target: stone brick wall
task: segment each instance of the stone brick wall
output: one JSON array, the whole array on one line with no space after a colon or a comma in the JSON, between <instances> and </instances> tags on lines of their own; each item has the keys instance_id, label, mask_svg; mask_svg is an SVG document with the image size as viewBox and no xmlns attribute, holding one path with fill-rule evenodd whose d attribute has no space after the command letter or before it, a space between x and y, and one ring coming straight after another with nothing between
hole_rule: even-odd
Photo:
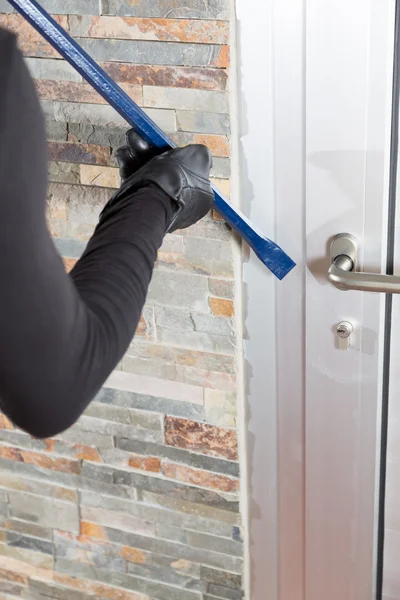
<instances>
[{"instance_id":1,"label":"stone brick wall","mask_svg":"<svg viewBox=\"0 0 400 600\"><path fill-rule=\"evenodd\" d=\"M243 547L239 508L239 472L236 424L236 352L239 343L235 332L233 239L226 225L215 215L211 215L187 232L170 235L163 244L137 335L118 369L75 427L54 439L39 442L15 429L4 416L0 420L0 598L114 599L123 600L240 600ZM228 75L229 63L229 0L41 0L43 4L127 92L179 144L204 141L214 153L213 179L229 194L230 160ZM11 13L6 0L0 0L0 25L16 30L30 70L35 79L48 123L50 171L48 223L68 270L81 254L97 220L100 211L119 181L113 153L124 140L126 124L18 15Z\"/></svg>"}]
</instances>

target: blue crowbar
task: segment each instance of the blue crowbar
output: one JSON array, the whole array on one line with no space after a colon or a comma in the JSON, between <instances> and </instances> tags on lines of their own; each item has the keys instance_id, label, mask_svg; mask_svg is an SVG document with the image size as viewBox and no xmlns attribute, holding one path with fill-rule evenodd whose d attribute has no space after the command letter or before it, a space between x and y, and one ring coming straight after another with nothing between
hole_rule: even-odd
<instances>
[{"instance_id":1,"label":"blue crowbar","mask_svg":"<svg viewBox=\"0 0 400 600\"><path fill-rule=\"evenodd\" d=\"M135 130L141 136L154 147L165 151L176 146L168 137L146 114L104 71L42 7L34 0L9 0L10 4L21 13L24 17L84 78ZM216 209L226 221L248 244L260 259L278 279L282 280L295 266L295 262L276 244L259 232L242 213L235 209L223 195L213 186Z\"/></svg>"}]
</instances>

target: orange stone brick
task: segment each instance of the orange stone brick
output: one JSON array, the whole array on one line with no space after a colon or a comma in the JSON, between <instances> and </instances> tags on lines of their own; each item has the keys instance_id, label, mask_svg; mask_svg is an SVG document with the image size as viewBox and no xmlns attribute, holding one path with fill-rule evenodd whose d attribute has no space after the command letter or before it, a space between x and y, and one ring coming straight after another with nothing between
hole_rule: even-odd
<instances>
[{"instance_id":1,"label":"orange stone brick","mask_svg":"<svg viewBox=\"0 0 400 600\"><path fill-rule=\"evenodd\" d=\"M27 56L42 57L61 58L57 51L53 49L51 45L21 16L16 14L0 14L0 26L13 31L18 37L18 44L23 53ZM65 15L53 15L53 17L64 29L68 30L68 17Z\"/></svg>"},{"instance_id":2,"label":"orange stone brick","mask_svg":"<svg viewBox=\"0 0 400 600\"><path fill-rule=\"evenodd\" d=\"M140 65L112 62L106 62L101 65L111 77L119 83L130 83L133 81L139 85L173 87L179 87L215 91L225 91L227 86L227 74L225 70L212 68Z\"/></svg>"},{"instance_id":3,"label":"orange stone brick","mask_svg":"<svg viewBox=\"0 0 400 600\"><path fill-rule=\"evenodd\" d=\"M229 142L227 137L223 135L201 134L195 134L193 138L193 143L198 144L203 144L207 146L211 151L214 156L221 157L229 157L230 153L230 147Z\"/></svg>"},{"instance_id":4,"label":"orange stone brick","mask_svg":"<svg viewBox=\"0 0 400 600\"><path fill-rule=\"evenodd\" d=\"M56 440L48 439L46 440L45 441L45 451L48 452L53 452L55 446Z\"/></svg>"},{"instance_id":5,"label":"orange stone brick","mask_svg":"<svg viewBox=\"0 0 400 600\"><path fill-rule=\"evenodd\" d=\"M111 159L111 153L109 147L88 144L84 144L69 142L60 142L50 141L48 143L49 159L53 161L59 161L77 163L95 164L109 166Z\"/></svg>"},{"instance_id":6,"label":"orange stone brick","mask_svg":"<svg viewBox=\"0 0 400 600\"><path fill-rule=\"evenodd\" d=\"M213 220L218 221L224 221L224 219L217 211L213 209L212 212L212 216Z\"/></svg>"},{"instance_id":7,"label":"orange stone brick","mask_svg":"<svg viewBox=\"0 0 400 600\"><path fill-rule=\"evenodd\" d=\"M64 265L67 272L70 272L77 262L77 260L76 259L68 258L63 258Z\"/></svg>"},{"instance_id":8,"label":"orange stone brick","mask_svg":"<svg viewBox=\"0 0 400 600\"><path fill-rule=\"evenodd\" d=\"M81 470L81 466L79 461L60 458L50 457L46 455L17 448L4 446L0 446L0 458L11 460L18 462L35 465L42 468L67 473L80 474Z\"/></svg>"},{"instance_id":9,"label":"orange stone brick","mask_svg":"<svg viewBox=\"0 0 400 600\"><path fill-rule=\"evenodd\" d=\"M209 300L209 304L212 312L214 315L219 316L232 317L234 314L234 305L233 301L224 299L216 298L211 297Z\"/></svg>"},{"instance_id":10,"label":"orange stone brick","mask_svg":"<svg viewBox=\"0 0 400 600\"><path fill-rule=\"evenodd\" d=\"M147 338L150 337L149 334L148 327L147 323L143 314L142 314L140 318L138 326L135 335L137 337L143 337Z\"/></svg>"},{"instance_id":11,"label":"orange stone brick","mask_svg":"<svg viewBox=\"0 0 400 600\"><path fill-rule=\"evenodd\" d=\"M35 80L36 88L40 97L45 100L52 100L78 102L97 104L108 104L89 84L65 81L41 80ZM143 105L143 91L141 86L130 84L122 84L121 86L128 95L139 105Z\"/></svg>"},{"instance_id":12,"label":"orange stone brick","mask_svg":"<svg viewBox=\"0 0 400 600\"><path fill-rule=\"evenodd\" d=\"M81 465L79 461L62 458L55 458L33 452L22 450L21 453L23 462L27 464L32 464L46 469L58 471L66 473L80 474L81 470Z\"/></svg>"},{"instance_id":13,"label":"orange stone brick","mask_svg":"<svg viewBox=\"0 0 400 600\"><path fill-rule=\"evenodd\" d=\"M120 178L119 169L105 166L90 165L80 164L80 174L81 184L86 185L118 189L120 186Z\"/></svg>"},{"instance_id":14,"label":"orange stone brick","mask_svg":"<svg viewBox=\"0 0 400 600\"><path fill-rule=\"evenodd\" d=\"M76 444L78 445L74 445L74 454L77 459L79 459L94 462L102 462L102 459L99 453L95 447L88 446L82 445Z\"/></svg>"},{"instance_id":15,"label":"orange stone brick","mask_svg":"<svg viewBox=\"0 0 400 600\"><path fill-rule=\"evenodd\" d=\"M213 63L214 66L219 68L223 68L224 69L229 68L230 64L230 47L227 45L223 46L222 47Z\"/></svg>"},{"instance_id":16,"label":"orange stone brick","mask_svg":"<svg viewBox=\"0 0 400 600\"><path fill-rule=\"evenodd\" d=\"M96 538L103 541L108 541L108 537L106 532L104 528L100 525L93 523L89 522L81 521L80 526L80 535L91 538Z\"/></svg>"},{"instance_id":17,"label":"orange stone brick","mask_svg":"<svg viewBox=\"0 0 400 600\"><path fill-rule=\"evenodd\" d=\"M129 562L137 564L145 564L147 559L146 554L141 550L133 548L127 547L123 547L120 553L121 558Z\"/></svg>"},{"instance_id":18,"label":"orange stone brick","mask_svg":"<svg viewBox=\"0 0 400 600\"><path fill-rule=\"evenodd\" d=\"M225 458L231 460L237 460L238 456L237 436L235 431L206 424L169 416L165 417L165 444L172 446L182 448L208 455Z\"/></svg>"},{"instance_id":19,"label":"orange stone brick","mask_svg":"<svg viewBox=\"0 0 400 600\"><path fill-rule=\"evenodd\" d=\"M12 423L4 414L0 414L0 429L3 430L10 430L14 429L14 427Z\"/></svg>"},{"instance_id":20,"label":"orange stone brick","mask_svg":"<svg viewBox=\"0 0 400 600\"><path fill-rule=\"evenodd\" d=\"M0 568L0 581L7 581L24 585L27 585L29 582L29 575L25 575L21 572Z\"/></svg>"},{"instance_id":21,"label":"orange stone brick","mask_svg":"<svg viewBox=\"0 0 400 600\"><path fill-rule=\"evenodd\" d=\"M190 468L182 465L164 462L162 464L162 471L165 476L182 482L191 484L224 492L236 492L239 488L239 480L201 470Z\"/></svg>"},{"instance_id":22,"label":"orange stone brick","mask_svg":"<svg viewBox=\"0 0 400 600\"><path fill-rule=\"evenodd\" d=\"M177 19L121 17L115 16L97 16L84 20L79 16L72 16L72 30L75 34L75 26L80 36L99 38L159 41L184 42L210 44L227 44L229 40L229 23L225 21Z\"/></svg>"},{"instance_id":23,"label":"orange stone brick","mask_svg":"<svg viewBox=\"0 0 400 600\"><path fill-rule=\"evenodd\" d=\"M210 178L211 182L228 198L230 198L231 189L230 188L230 182L231 181L222 179L214 178ZM216 217L215 218L219 220L225 220L215 211L213 211L213 216L215 213Z\"/></svg>"},{"instance_id":24,"label":"orange stone brick","mask_svg":"<svg viewBox=\"0 0 400 600\"><path fill-rule=\"evenodd\" d=\"M133 468L145 471L156 472L160 472L160 459L156 457L146 457L138 455L133 455L129 460L129 466Z\"/></svg>"}]
</instances>

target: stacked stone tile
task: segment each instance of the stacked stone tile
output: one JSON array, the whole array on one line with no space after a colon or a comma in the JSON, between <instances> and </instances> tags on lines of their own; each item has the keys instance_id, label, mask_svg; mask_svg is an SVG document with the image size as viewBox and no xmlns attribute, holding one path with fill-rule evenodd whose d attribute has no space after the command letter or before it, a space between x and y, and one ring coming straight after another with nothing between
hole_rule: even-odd
<instances>
[{"instance_id":1,"label":"stacked stone tile","mask_svg":"<svg viewBox=\"0 0 400 600\"><path fill-rule=\"evenodd\" d=\"M123 360L87 412L72 429L52 440L38 441L17 430L3 415L0 419L0 598L114 599L121 600L234 600L242 598L242 543L239 498L239 470L236 427L237 353L238 341L235 333L233 240L229 229L217 215L211 215L188 231L168 236L161 250L137 335ZM149 115L179 144L206 143L214 154L213 179L229 194L229 0L43 0L41 2ZM126 123L4 1L0 0L0 25L16 31L29 68L34 77L47 120L49 143L49 171L48 224L68 270L82 253L102 207L119 183L114 150L123 143Z\"/></svg>"}]
</instances>

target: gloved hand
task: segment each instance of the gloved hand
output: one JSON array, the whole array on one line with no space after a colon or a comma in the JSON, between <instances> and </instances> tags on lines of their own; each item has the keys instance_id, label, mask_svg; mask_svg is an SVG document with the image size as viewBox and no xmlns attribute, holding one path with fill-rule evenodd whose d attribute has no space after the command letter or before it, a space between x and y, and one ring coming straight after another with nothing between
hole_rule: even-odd
<instances>
[{"instance_id":1,"label":"gloved hand","mask_svg":"<svg viewBox=\"0 0 400 600\"><path fill-rule=\"evenodd\" d=\"M152 158L161 152L151 146L136 133L134 129L130 129L126 134L126 145L119 148L116 153L116 157L120 171L121 183L122 184L132 175Z\"/></svg>"},{"instance_id":2,"label":"gloved hand","mask_svg":"<svg viewBox=\"0 0 400 600\"><path fill-rule=\"evenodd\" d=\"M126 196L145 183L151 183L156 185L166 193L173 202L174 207L172 220L167 229L167 233L189 227L205 216L213 206L214 196L209 179L212 162L211 152L204 145L192 145L182 148L175 149L156 156L156 151L145 142L131 129L127 134L127 145L116 152L120 168L122 183L121 187L106 206L102 213L101 218L105 217L109 210L115 206L121 198Z\"/></svg>"}]
</instances>

